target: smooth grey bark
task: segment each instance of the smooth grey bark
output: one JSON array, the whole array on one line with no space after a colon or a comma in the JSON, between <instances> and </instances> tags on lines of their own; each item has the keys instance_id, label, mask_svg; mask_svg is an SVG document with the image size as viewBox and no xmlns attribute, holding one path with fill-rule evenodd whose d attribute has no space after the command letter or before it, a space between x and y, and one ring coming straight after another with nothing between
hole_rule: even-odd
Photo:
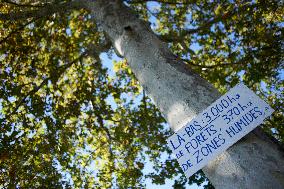
<instances>
[{"instance_id":1,"label":"smooth grey bark","mask_svg":"<svg viewBox=\"0 0 284 189\"><path fill-rule=\"evenodd\" d=\"M126 58L132 70L140 83L161 111L173 130L177 130L188 122L213 102L220 97L220 93L210 84L195 73L187 68L172 54L164 43L152 32L147 23L138 19L134 12L118 1L110 0L106 1L102 0L95 0L95 1L87 3L86 8L90 9L98 25L108 34L117 50L120 54ZM284 188L284 155L282 150L280 150L276 144L267 138L261 136L255 132L248 135L206 166L203 170L207 176L216 188L228 189L233 188L248 188L252 189L269 188Z\"/></svg>"}]
</instances>

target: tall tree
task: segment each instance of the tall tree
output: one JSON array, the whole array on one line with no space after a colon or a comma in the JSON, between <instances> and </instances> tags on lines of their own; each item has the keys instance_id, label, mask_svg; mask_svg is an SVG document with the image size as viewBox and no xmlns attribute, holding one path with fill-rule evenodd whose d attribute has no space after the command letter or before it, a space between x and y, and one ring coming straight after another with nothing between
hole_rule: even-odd
<instances>
[{"instance_id":1,"label":"tall tree","mask_svg":"<svg viewBox=\"0 0 284 189\"><path fill-rule=\"evenodd\" d=\"M159 184L181 172L175 160L169 158L161 163L159 157L164 153L169 153L164 140L171 134L164 126L164 120L160 113L141 89L140 84L155 103L173 129L176 130L190 120L228 89L241 80L251 87L262 97L268 100L276 112L271 120L263 125L264 130L283 142L283 43L283 3L279 1L175 1L169 0L143 1L136 0L118 1L87 0L61 1L44 1L29 0L20 2L3 0L0 6L1 44L0 54L1 66L1 141L0 166L2 187L61 187L110 188L143 187L144 176L142 170L147 156L154 164L157 172L146 176ZM257 131L230 149L204 170L215 186L224 188L271 187L278 188L283 180L283 152L268 138L260 138ZM127 59L114 63L115 76L102 65L99 54L107 51L110 56L113 51ZM203 173L198 173L189 179L189 183L195 182L200 184L204 180ZM183 187L187 180L182 176L175 183L175 187ZM203 79L196 74L196 72L212 83L219 92ZM139 82L134 77L132 70Z\"/></svg>"}]
</instances>

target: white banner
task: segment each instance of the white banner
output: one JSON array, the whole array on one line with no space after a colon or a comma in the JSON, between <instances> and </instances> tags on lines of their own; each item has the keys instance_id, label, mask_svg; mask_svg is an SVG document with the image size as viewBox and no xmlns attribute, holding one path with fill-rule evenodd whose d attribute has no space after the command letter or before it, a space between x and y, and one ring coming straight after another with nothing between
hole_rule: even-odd
<instances>
[{"instance_id":1,"label":"white banner","mask_svg":"<svg viewBox=\"0 0 284 189\"><path fill-rule=\"evenodd\" d=\"M265 102L261 99L252 91L243 84L240 83L216 101L185 126L179 130L167 140L169 146L173 152L186 176L189 177L205 166L208 162L224 151L263 122L264 119L272 114L274 110Z\"/></svg>"}]
</instances>

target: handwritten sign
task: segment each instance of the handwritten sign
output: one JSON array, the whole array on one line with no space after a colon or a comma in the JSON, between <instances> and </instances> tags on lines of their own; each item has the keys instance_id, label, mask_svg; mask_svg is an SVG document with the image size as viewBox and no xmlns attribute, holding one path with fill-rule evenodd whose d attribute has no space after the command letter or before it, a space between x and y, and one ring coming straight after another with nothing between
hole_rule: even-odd
<instances>
[{"instance_id":1,"label":"handwritten sign","mask_svg":"<svg viewBox=\"0 0 284 189\"><path fill-rule=\"evenodd\" d=\"M262 123L264 119L272 114L274 110L265 102L258 97L255 93L245 86L244 84L240 83L216 101L185 126L179 130L167 140L169 146L173 152L186 176L189 177L202 168L211 160L224 151L240 139L251 131L257 126Z\"/></svg>"}]
</instances>

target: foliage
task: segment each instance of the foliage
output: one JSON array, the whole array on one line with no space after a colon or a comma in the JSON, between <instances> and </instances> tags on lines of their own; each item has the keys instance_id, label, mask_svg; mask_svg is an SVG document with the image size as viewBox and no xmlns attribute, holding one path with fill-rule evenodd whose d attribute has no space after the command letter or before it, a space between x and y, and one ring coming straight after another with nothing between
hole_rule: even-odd
<instances>
[{"instance_id":1,"label":"foliage","mask_svg":"<svg viewBox=\"0 0 284 189\"><path fill-rule=\"evenodd\" d=\"M182 188L188 183L205 184L207 188L212 188L201 171L186 180L175 160L170 159L169 150L166 146L166 138L171 134L161 114L142 90L128 66L126 60L113 61L114 74L104 66L99 57L100 53L107 52L110 57L113 51L106 35L97 26L89 12L82 9L73 9L55 12L44 16L36 14L26 19L11 20L1 17L4 14L41 10L48 6L58 6L66 1L52 1L22 0L21 4L10 1L1 1L0 5L0 79L0 186L4 188L62 188L139 188L145 186L144 182L146 178L157 184L164 184L166 178L176 179L173 188ZM282 1L247 1L163 0L150 1L124 0L126 4L137 12L140 18L150 22L153 29L161 39L167 42L172 51L189 66L213 84L223 93L241 80L268 102L276 111L271 119L262 125L264 129L280 141L284 140L283 91L283 17L284 7ZM148 160L154 165L154 172L146 175L142 171Z\"/></svg>"}]
</instances>

